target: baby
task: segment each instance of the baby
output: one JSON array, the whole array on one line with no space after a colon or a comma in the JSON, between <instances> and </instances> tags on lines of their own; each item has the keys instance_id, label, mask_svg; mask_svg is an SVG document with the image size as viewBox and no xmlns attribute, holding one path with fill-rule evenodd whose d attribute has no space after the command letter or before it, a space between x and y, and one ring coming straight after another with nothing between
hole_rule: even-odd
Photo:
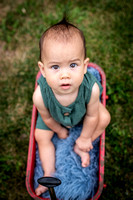
<instances>
[{"instance_id":1,"label":"baby","mask_svg":"<svg viewBox=\"0 0 133 200\"><path fill-rule=\"evenodd\" d=\"M87 71L87 67L89 60L86 56L85 39L81 30L69 23L65 19L46 30L43 34L40 40L40 60L38 64L42 75L38 81L38 85L33 95L33 101L38 111L38 115L35 133L35 138L38 144L40 158L44 172L44 176L51 176L55 171L55 151L54 146L51 140L55 132L59 138L64 139L68 137L68 130L82 121L83 125L82 131L79 138L75 142L74 150L81 158L82 167L87 167L90 163L89 151L93 148L92 142L99 136L100 136L109 123L110 121L110 114L100 102L99 98L102 91L102 87L95 77L88 72ZM40 185L39 185L35 191L36 195L40 195L48 189Z\"/></svg>"}]
</instances>

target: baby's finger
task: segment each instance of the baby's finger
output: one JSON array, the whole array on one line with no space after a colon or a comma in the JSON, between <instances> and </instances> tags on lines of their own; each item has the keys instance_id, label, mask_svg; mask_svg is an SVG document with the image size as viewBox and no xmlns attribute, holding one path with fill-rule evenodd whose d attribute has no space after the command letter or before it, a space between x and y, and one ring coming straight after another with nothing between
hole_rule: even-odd
<instances>
[{"instance_id":1,"label":"baby's finger","mask_svg":"<svg viewBox=\"0 0 133 200\"><path fill-rule=\"evenodd\" d=\"M93 149L93 146L92 146L86 150L88 151L88 152Z\"/></svg>"},{"instance_id":2,"label":"baby's finger","mask_svg":"<svg viewBox=\"0 0 133 200\"><path fill-rule=\"evenodd\" d=\"M85 151L88 152L92 149L89 148Z\"/></svg>"}]
</instances>

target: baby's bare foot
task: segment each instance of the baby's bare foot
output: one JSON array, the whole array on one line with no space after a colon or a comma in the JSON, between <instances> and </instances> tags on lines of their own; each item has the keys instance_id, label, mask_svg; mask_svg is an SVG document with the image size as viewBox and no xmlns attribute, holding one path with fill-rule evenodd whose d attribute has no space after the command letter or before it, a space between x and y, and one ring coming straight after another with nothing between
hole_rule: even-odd
<instances>
[{"instance_id":1,"label":"baby's bare foot","mask_svg":"<svg viewBox=\"0 0 133 200\"><path fill-rule=\"evenodd\" d=\"M75 153L76 153L81 157L82 167L86 167L89 166L90 162L90 157L88 152L84 152L79 149L77 145L75 145L74 149Z\"/></svg>"},{"instance_id":2,"label":"baby's bare foot","mask_svg":"<svg viewBox=\"0 0 133 200\"><path fill-rule=\"evenodd\" d=\"M43 186L39 184L35 191L36 195L39 196L43 193L47 191L48 189L48 188Z\"/></svg>"},{"instance_id":3,"label":"baby's bare foot","mask_svg":"<svg viewBox=\"0 0 133 200\"><path fill-rule=\"evenodd\" d=\"M82 167L88 167L90 163L90 157L88 152L82 152L80 158L81 156Z\"/></svg>"}]
</instances>

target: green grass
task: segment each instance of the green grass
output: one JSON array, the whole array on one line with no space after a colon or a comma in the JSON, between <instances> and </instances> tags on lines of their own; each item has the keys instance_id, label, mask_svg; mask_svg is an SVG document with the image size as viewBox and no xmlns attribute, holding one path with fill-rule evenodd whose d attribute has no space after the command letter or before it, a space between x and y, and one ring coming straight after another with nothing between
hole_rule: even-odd
<instances>
[{"instance_id":1,"label":"green grass","mask_svg":"<svg viewBox=\"0 0 133 200\"><path fill-rule=\"evenodd\" d=\"M0 199L16 200L31 199L26 190L25 183L25 177L29 137L32 106L32 95L34 88L35 77L38 70L37 65L39 54L38 41L41 35L46 28L62 19L65 8L69 16L69 20L83 30L87 43L87 54L91 61L96 63L102 67L106 73L107 83L107 93L109 96L107 103L107 107L111 114L112 120L106 131L106 148L105 171L105 182L108 186L104 190L100 199L105 200L119 199L123 200L130 199L133 191L132 184L133 180L132 167L133 163L132 150L132 139L133 126L132 128L133 119L132 115L133 111L132 107L133 103L132 92L133 81L132 76L132 62L133 52L132 29L132 1L108 0L104 0L82 1L78 0L72 1L60 1L50 0L43 1L27 0L15 1L7 0L0 3L1 8L0 17L0 71L1 75L0 80L0 146L0 185L1 191Z\"/></svg>"}]
</instances>

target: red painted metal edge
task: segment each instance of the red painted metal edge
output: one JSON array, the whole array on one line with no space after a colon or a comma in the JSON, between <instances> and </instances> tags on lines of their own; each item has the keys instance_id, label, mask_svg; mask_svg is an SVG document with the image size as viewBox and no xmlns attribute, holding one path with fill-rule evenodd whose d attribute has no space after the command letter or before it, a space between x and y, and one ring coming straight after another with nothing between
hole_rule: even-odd
<instances>
[{"instance_id":1,"label":"red painted metal edge","mask_svg":"<svg viewBox=\"0 0 133 200\"><path fill-rule=\"evenodd\" d=\"M28 192L30 196L36 200L48 200L48 198L46 198L38 197L35 193L33 185L34 172L35 158L35 153L36 149L35 142L34 134L36 122L37 114L37 110L35 106L33 105L32 113L31 126L29 141L29 145L27 162L26 177L26 187ZM100 196L102 192L104 183L104 165L105 147L105 130L100 137L99 157L99 186L97 191L93 198L90 200L97 200ZM99 73L101 77L102 81L101 83L103 87L102 98L101 96L101 101L104 106L106 106L106 77L104 72L101 67L100 68L97 64L91 63L90 64L89 62L88 67L92 67L98 70ZM37 81L41 74L39 71L36 77L35 88L37 87Z\"/></svg>"},{"instance_id":2,"label":"red painted metal edge","mask_svg":"<svg viewBox=\"0 0 133 200\"><path fill-rule=\"evenodd\" d=\"M99 184L98 189L96 193L92 199L90 200L98 200L102 192L104 183L104 165L105 149L105 131L104 131L101 136L100 139L99 155ZM101 82L103 89L101 100L102 103L105 107L106 105L106 77L104 72L103 69L96 64L92 63L89 63L88 67L92 67L98 70L101 77Z\"/></svg>"}]
</instances>

